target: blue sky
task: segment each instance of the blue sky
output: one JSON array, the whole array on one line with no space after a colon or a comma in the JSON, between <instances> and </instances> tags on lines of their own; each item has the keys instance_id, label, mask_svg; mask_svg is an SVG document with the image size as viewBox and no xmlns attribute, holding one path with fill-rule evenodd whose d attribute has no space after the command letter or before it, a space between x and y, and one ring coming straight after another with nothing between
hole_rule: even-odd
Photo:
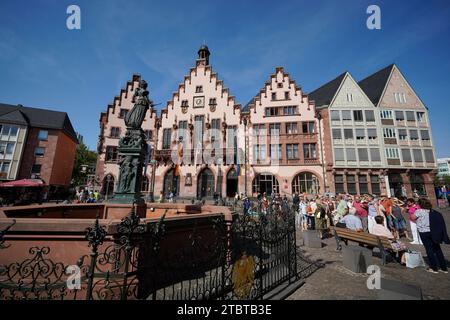
<instances>
[{"instance_id":1,"label":"blue sky","mask_svg":"<svg viewBox=\"0 0 450 320\"><path fill-rule=\"evenodd\" d=\"M240 104L245 104L258 91L276 66L282 66L308 93L348 69L358 81L394 61L430 110L434 140L438 157L450 156L449 130L450 72L450 1L339 1L209 0L159 1L101 0L81 1L44 0L40 1L0 0L0 102L49 108L68 112L76 130L81 133L90 147L94 149L99 131L98 125L99 115L135 72L139 73L149 83L151 99L165 104L194 63L199 46L205 41L211 50L210 63ZM366 9L371 3L381 6L382 30L368 30L366 26ZM67 30L66 25L66 9L72 3L81 7L81 30Z\"/></svg>"}]
</instances>

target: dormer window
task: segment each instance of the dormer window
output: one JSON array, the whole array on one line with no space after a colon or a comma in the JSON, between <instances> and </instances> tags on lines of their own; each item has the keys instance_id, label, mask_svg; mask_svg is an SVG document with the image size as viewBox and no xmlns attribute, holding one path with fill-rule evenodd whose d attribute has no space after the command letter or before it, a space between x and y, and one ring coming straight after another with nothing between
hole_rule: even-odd
<instances>
[{"instance_id":1,"label":"dormer window","mask_svg":"<svg viewBox=\"0 0 450 320\"><path fill-rule=\"evenodd\" d=\"M196 93L202 93L203 91L203 90L202 86L196 86Z\"/></svg>"}]
</instances>

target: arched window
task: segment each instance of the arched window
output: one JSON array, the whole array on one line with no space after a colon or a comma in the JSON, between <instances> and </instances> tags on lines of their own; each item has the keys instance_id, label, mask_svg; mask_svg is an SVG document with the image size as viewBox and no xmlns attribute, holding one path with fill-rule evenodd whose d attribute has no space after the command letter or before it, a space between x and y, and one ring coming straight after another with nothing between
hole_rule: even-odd
<instances>
[{"instance_id":1,"label":"arched window","mask_svg":"<svg viewBox=\"0 0 450 320\"><path fill-rule=\"evenodd\" d=\"M197 198L212 197L214 196L215 190L215 180L213 172L208 168L204 168L198 175L197 180Z\"/></svg>"},{"instance_id":2,"label":"arched window","mask_svg":"<svg viewBox=\"0 0 450 320\"><path fill-rule=\"evenodd\" d=\"M299 174L295 176L292 182L292 189L293 193L297 193L299 194L304 193L313 194L317 194L319 190L319 182L317 177L313 174L308 172L304 172Z\"/></svg>"},{"instance_id":3,"label":"arched window","mask_svg":"<svg viewBox=\"0 0 450 320\"><path fill-rule=\"evenodd\" d=\"M270 174L258 174L253 181L253 185L252 192L255 194L264 193L264 191L267 195L271 195L273 192L278 193L279 193L279 185L278 181L274 175Z\"/></svg>"}]
</instances>

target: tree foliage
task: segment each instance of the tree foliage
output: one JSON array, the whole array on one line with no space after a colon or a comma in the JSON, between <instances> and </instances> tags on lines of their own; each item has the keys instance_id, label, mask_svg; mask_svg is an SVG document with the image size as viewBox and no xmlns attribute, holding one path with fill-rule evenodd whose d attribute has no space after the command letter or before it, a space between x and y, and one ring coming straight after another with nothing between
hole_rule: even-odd
<instances>
[{"instance_id":1,"label":"tree foliage","mask_svg":"<svg viewBox=\"0 0 450 320\"><path fill-rule=\"evenodd\" d=\"M76 186L82 185L86 183L87 173L82 171L82 166L85 165L89 167L95 166L97 159L97 153L88 149L88 147L84 143L80 143L77 147L73 171L72 175L73 183Z\"/></svg>"}]
</instances>

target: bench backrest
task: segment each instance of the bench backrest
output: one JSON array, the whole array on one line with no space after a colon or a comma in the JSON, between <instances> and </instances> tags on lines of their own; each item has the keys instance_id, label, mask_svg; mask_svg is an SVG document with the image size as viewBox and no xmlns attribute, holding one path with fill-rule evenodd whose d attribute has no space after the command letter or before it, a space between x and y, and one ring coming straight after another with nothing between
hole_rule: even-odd
<instances>
[{"instance_id":1,"label":"bench backrest","mask_svg":"<svg viewBox=\"0 0 450 320\"><path fill-rule=\"evenodd\" d=\"M388 238L386 237L379 236L364 232L358 232L350 229L337 227L330 228L335 231L338 237L356 242L368 244L374 246L378 246L380 240L384 248L391 248L391 244Z\"/></svg>"}]
</instances>

